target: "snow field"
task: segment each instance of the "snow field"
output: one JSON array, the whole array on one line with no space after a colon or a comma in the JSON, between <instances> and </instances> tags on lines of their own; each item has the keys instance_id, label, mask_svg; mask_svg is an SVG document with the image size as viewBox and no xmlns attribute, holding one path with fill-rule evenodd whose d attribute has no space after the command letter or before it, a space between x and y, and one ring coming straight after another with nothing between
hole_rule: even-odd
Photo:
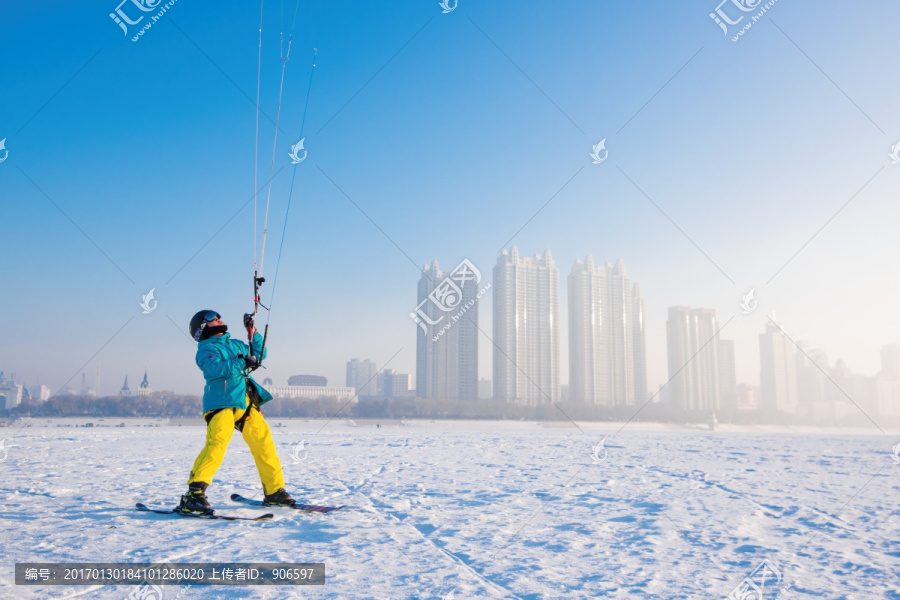
<instances>
[{"instance_id":1,"label":"snow field","mask_svg":"<svg viewBox=\"0 0 900 600\"><path fill-rule=\"evenodd\" d=\"M614 438L617 424L548 425L526 422L391 422L314 421L272 419L273 429L289 488L297 499L312 503L349 505L345 511L323 517L274 508L275 520L263 523L214 522L138 513L134 502L170 508L184 490L190 465L204 442L202 426L146 426L151 420L126 420L126 427L56 427L79 420L37 420L9 441L0 490L0 598L127 598L132 587L14 586L15 562L326 562L326 585L298 587L164 587L164 598L361 598L724 598L766 558L784 574L779 586L765 589L765 598L793 598L900 599L900 465L892 464L888 436L801 431L702 431L632 423ZM230 502L231 492L259 498L261 490L249 451L237 434L207 496L219 513L253 516L261 511ZM606 434L606 459L595 463L590 450Z\"/></svg>"}]
</instances>

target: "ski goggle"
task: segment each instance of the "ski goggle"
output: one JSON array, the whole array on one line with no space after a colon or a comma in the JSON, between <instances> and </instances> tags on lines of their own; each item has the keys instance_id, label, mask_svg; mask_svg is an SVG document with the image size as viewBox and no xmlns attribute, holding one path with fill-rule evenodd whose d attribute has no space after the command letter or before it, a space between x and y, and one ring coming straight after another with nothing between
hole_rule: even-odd
<instances>
[{"instance_id":1,"label":"ski goggle","mask_svg":"<svg viewBox=\"0 0 900 600\"><path fill-rule=\"evenodd\" d=\"M201 323L197 329L194 334L194 341L199 342L206 327L208 323L217 319L221 318L219 314L214 311L207 311L202 317Z\"/></svg>"}]
</instances>

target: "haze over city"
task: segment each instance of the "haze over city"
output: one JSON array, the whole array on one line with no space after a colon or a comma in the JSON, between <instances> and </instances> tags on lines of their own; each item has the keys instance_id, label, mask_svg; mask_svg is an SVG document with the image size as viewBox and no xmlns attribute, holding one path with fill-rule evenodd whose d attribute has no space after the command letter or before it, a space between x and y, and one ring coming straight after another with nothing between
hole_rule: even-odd
<instances>
[{"instance_id":1,"label":"haze over city","mask_svg":"<svg viewBox=\"0 0 900 600\"><path fill-rule=\"evenodd\" d=\"M346 360L365 357L401 372L415 373L415 286L423 266L437 260L447 270L468 258L489 278L500 249L516 244L524 256L551 250L561 273L560 319L568 323L565 278L574 262L590 254L600 264L621 259L646 298L648 389L667 381L665 325L668 306L713 307L735 345L738 382L759 385L758 337L770 316L778 318L788 333L869 376L879 372L881 346L900 342L900 319L895 319L898 168L888 156L900 136L888 25L899 8L885 3L875 24L849 5L820 10L780 2L771 14L780 27L794 19L823 35L796 38L774 26L756 27L737 43L721 43L721 31L683 7L546 6L526 2L515 7L485 6L459 20L432 20L431 7L358 5L351 12L327 6L299 21L286 71L264 275L262 302L268 305L290 183L289 147L298 141L314 51L318 47L304 135L308 157L298 167L270 326L268 376L283 383L293 373L316 373L342 385ZM260 205L254 234L253 183L255 56L256 33L237 24L258 18L253 7L227 3L199 13L179 5L139 43L118 44L121 31L70 6L55 7L70 25L42 41L13 26L6 34L23 58L7 64L4 78L18 93L0 97L8 158L0 167L6 229L0 249L10 291L4 297L5 330L0 365L22 383L79 387L83 364L90 384L101 360L101 394L115 394L127 373L136 381L147 367L157 388L199 394L202 382L186 332L189 316L203 307L220 311L234 331L252 303L251 275L264 216ZM274 126L263 116L260 126L259 204L264 202ZM263 79L277 81L279 45L274 38L263 41ZM826 35L837 28L869 32L838 52ZM492 377L491 341L479 335L479 377ZM274 120L278 89L264 85L260 109ZM491 289L479 303L481 329L492 332ZM561 383L568 380L568 332L560 329ZM755 312L743 315L738 303L751 288L760 302ZM138 303L152 287L159 308L144 315ZM597 165L589 154L602 138L610 155ZM8 7L7 23L26 18L24 8Z\"/></svg>"}]
</instances>

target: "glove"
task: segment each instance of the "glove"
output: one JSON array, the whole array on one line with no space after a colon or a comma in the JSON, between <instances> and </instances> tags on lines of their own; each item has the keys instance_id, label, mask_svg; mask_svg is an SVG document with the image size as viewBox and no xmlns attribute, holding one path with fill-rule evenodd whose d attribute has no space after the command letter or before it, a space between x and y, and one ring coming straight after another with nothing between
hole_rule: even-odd
<instances>
[{"instance_id":1,"label":"glove","mask_svg":"<svg viewBox=\"0 0 900 600\"><path fill-rule=\"evenodd\" d=\"M255 323L252 314L244 313L243 320L244 328L255 332Z\"/></svg>"},{"instance_id":2,"label":"glove","mask_svg":"<svg viewBox=\"0 0 900 600\"><path fill-rule=\"evenodd\" d=\"M246 357L242 357L245 363L245 368L251 370L251 371L257 369L259 366L259 361L256 356L251 355Z\"/></svg>"}]
</instances>

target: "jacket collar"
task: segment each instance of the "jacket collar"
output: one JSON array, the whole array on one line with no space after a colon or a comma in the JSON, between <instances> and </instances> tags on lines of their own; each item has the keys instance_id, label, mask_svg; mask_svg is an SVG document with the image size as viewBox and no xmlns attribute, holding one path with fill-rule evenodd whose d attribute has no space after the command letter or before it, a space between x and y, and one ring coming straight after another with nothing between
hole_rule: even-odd
<instances>
[{"instance_id":1,"label":"jacket collar","mask_svg":"<svg viewBox=\"0 0 900 600\"><path fill-rule=\"evenodd\" d=\"M222 335L218 336L213 336L205 339L201 342L223 343L227 343L230 339L230 334L231 333L227 332Z\"/></svg>"}]
</instances>

